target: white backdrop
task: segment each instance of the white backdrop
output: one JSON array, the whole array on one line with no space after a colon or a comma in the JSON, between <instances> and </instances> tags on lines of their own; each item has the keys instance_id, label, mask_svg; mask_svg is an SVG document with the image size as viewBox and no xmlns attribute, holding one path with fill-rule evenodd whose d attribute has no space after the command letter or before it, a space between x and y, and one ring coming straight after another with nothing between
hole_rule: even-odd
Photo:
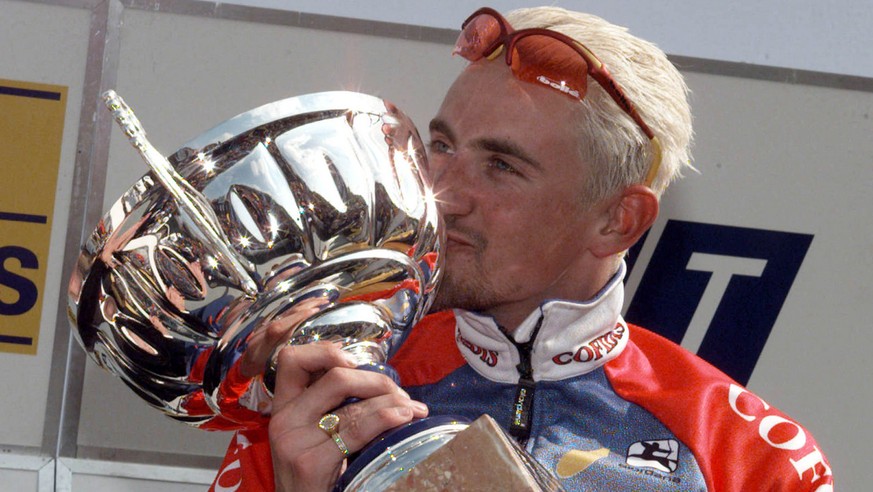
<instances>
[{"instance_id":1,"label":"white backdrop","mask_svg":"<svg viewBox=\"0 0 873 492\"><path fill-rule=\"evenodd\" d=\"M296 0L292 2L281 0L233 0L229 3L300 11L304 12L451 29L457 29L463 20L478 7L486 5L502 11L537 5L552 5L594 14L629 28L639 36L654 42L670 54L710 59L869 77L873 76L873 33L873 3L866 0L741 0L730 2L687 0L554 0L541 2L520 0L443 0L439 2L427 0L382 0L378 2L363 2L355 0Z\"/></svg>"}]
</instances>

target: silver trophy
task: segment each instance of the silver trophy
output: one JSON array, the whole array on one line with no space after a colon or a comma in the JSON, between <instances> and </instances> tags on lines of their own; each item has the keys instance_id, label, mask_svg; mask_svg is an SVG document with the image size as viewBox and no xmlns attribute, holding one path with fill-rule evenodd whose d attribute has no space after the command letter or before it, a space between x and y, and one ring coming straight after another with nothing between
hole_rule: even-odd
<instances>
[{"instance_id":1,"label":"silver trophy","mask_svg":"<svg viewBox=\"0 0 873 492\"><path fill-rule=\"evenodd\" d=\"M324 92L277 101L239 115L202 134L167 158L150 145L136 116L112 90L102 97L127 137L151 169L113 205L84 244L69 286L69 314L77 340L96 363L119 377L146 402L172 418L205 429L235 430L266 425L270 417L277 350L286 345L326 340L340 343L363 367L392 374L385 362L398 340L427 312L442 272L442 229L426 174L426 158L422 142L411 120L393 105L375 97L349 92ZM469 426L469 420L448 415L418 420L382 435L357 455L337 485L337 490L378 490L385 488ZM527 468L538 469L532 457Z\"/></svg>"},{"instance_id":2,"label":"silver trophy","mask_svg":"<svg viewBox=\"0 0 873 492\"><path fill-rule=\"evenodd\" d=\"M84 244L70 284L69 313L78 341L99 365L115 374L147 402L177 420L208 429L240 429L264 425L270 414L275 353L282 345L323 340L337 341L363 365L384 363L392 346L389 341L411 327L427 310L441 274L439 218L423 169L426 163L423 145L411 120L391 104L374 97L348 92L317 93L275 102L237 116L205 133L166 158L149 143L135 115L114 92L107 92L103 100L151 170L120 197Z\"/></svg>"}]
</instances>

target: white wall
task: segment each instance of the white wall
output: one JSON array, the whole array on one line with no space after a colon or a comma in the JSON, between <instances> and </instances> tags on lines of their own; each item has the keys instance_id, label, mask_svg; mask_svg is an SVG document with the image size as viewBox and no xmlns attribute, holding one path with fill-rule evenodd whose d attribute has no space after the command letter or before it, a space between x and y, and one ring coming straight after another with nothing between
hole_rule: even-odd
<instances>
[{"instance_id":1,"label":"white wall","mask_svg":"<svg viewBox=\"0 0 873 492\"><path fill-rule=\"evenodd\" d=\"M676 55L869 77L873 77L873 22L873 2L866 0L747 0L725 1L675 0L546 0L542 1L496 0L485 2L478 0L383 0L376 2L349 0L297 0L293 2L282 0L232 0L228 3L294 10L322 14L452 29L457 29L463 20L478 7L488 5L502 11L536 5L552 5L592 13L629 28L634 34L654 42L668 53Z\"/></svg>"}]
</instances>

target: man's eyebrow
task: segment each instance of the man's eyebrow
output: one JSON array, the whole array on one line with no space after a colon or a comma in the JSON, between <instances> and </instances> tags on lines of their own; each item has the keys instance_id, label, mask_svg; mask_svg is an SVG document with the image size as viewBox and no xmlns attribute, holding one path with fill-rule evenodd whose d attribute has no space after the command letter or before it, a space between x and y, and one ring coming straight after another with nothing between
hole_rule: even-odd
<instances>
[{"instance_id":1,"label":"man's eyebrow","mask_svg":"<svg viewBox=\"0 0 873 492\"><path fill-rule=\"evenodd\" d=\"M440 133L446 136L450 141L454 141L455 137L454 133L447 123L443 119L435 118L430 121L429 128L430 133Z\"/></svg>"},{"instance_id":2,"label":"man's eyebrow","mask_svg":"<svg viewBox=\"0 0 873 492\"><path fill-rule=\"evenodd\" d=\"M480 150L512 156L520 160L535 169L542 170L542 165L522 148L510 140L498 138L482 138L473 142L473 147Z\"/></svg>"}]
</instances>

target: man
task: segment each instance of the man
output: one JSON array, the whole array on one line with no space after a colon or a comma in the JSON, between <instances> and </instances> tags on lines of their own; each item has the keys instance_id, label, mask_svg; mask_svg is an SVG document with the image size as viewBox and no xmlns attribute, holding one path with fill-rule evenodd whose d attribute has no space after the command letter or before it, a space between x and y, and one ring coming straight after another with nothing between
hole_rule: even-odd
<instances>
[{"instance_id":1,"label":"man","mask_svg":"<svg viewBox=\"0 0 873 492\"><path fill-rule=\"evenodd\" d=\"M659 49L598 18L553 7L514 11L507 20L488 8L476 12L464 25L455 52L471 61L450 89L430 128L430 171L447 231L445 278L432 314L417 325L391 362L399 371L405 391L380 375L359 371L335 346L324 344L290 347L281 351L270 431L239 433L232 444L215 486L217 490L241 482L245 490L256 490L275 484L277 490L329 490L345 466L345 458L384 431L428 414L492 415L570 490L832 490L831 468L812 438L803 428L702 361L669 342L621 319L624 267L622 256L656 220L660 193L689 165L691 121L683 79ZM350 395L362 400L334 411L340 422L332 439L318 421Z\"/></svg>"}]
</instances>

